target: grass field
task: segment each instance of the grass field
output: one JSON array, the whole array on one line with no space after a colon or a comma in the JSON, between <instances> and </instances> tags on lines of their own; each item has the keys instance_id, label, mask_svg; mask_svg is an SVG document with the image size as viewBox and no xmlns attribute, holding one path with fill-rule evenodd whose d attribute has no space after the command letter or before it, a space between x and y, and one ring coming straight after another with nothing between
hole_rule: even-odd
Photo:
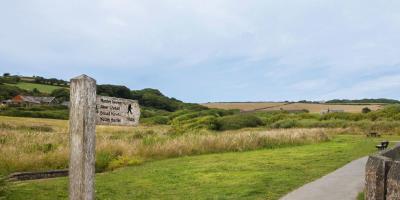
<instances>
[{"instance_id":1,"label":"grass field","mask_svg":"<svg viewBox=\"0 0 400 200\"><path fill-rule=\"evenodd\" d=\"M211 103L201 104L209 108L232 109L238 109L244 111L262 110L266 111L283 110L300 110L304 109L308 110L312 113L319 113L323 110L331 109L332 110L344 110L345 112L356 113L360 113L364 107L367 107L374 111L379 109L384 106L381 104L363 105L333 104L322 104L300 103L289 103L291 104L286 103L266 102L262 102L258 103Z\"/></svg>"},{"instance_id":2,"label":"grass field","mask_svg":"<svg viewBox=\"0 0 400 200\"><path fill-rule=\"evenodd\" d=\"M316 179L330 172L354 159L364 156L375 151L374 146L377 141L382 139L370 139L360 136L338 135L332 141L315 144L292 147L259 150L244 152L226 153L176 158L150 162L137 166L121 169L111 172L96 175L96 199L265 199L272 200L277 199L292 190L306 183ZM8 198L13 200L30 198L31 199L67 199L67 178L57 178L46 180L32 181L13 183ZM398 140L398 136L391 136L389 140Z\"/></svg>"},{"instance_id":3,"label":"grass field","mask_svg":"<svg viewBox=\"0 0 400 200\"><path fill-rule=\"evenodd\" d=\"M353 132L349 129L323 128L293 129L272 129L264 127L225 131L214 131L202 129L176 133L170 125L141 125L137 127L96 126L96 165L97 177L96 187L97 199L268 199L277 199L293 189L324 175L354 159L367 155L375 151L375 145L382 140L398 141L400 137L396 134L390 136L384 135L380 138L368 138L358 132ZM54 169L63 169L68 167L68 121L64 120L11 117L0 116L0 177L16 171L38 171ZM67 178L8 183L7 199L67 199ZM0 200L2 191L0 182Z\"/></svg>"},{"instance_id":4,"label":"grass field","mask_svg":"<svg viewBox=\"0 0 400 200\"><path fill-rule=\"evenodd\" d=\"M266 148L276 148L288 146L296 146L321 142L329 140L325 129L301 129L279 130L251 129L245 129L234 131L214 132L206 130L202 130L180 134L171 133L171 126L140 126L136 127L125 127L97 126L96 133L96 150L97 154L96 169L99 172L110 170L125 166L140 164L146 161L193 155L226 152L236 152ZM6 117L0 117L0 164L0 174L6 174L18 171L35 171L67 168L68 164L68 151L69 153L67 120L59 120L28 118Z\"/></svg>"},{"instance_id":5,"label":"grass field","mask_svg":"<svg viewBox=\"0 0 400 200\"><path fill-rule=\"evenodd\" d=\"M20 82L16 84L8 84L6 85L16 86L22 89L28 90L30 91L34 89L35 88L39 90L41 92L47 93L51 93L52 91L56 89L61 88L60 86L49 85L41 84L32 83L24 82Z\"/></svg>"}]
</instances>

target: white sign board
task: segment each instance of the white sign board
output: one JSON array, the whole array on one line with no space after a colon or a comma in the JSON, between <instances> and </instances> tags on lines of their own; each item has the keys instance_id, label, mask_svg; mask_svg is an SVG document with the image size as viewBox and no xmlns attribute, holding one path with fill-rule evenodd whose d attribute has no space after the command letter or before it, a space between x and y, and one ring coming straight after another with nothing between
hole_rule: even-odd
<instances>
[{"instance_id":1,"label":"white sign board","mask_svg":"<svg viewBox=\"0 0 400 200\"><path fill-rule=\"evenodd\" d=\"M97 115L96 120L96 124L101 125L110 125L129 126L133 126L138 125L140 116L140 110L139 105L137 100L124 99L120 98L111 97L103 96L97 96L96 103L96 111Z\"/></svg>"}]
</instances>

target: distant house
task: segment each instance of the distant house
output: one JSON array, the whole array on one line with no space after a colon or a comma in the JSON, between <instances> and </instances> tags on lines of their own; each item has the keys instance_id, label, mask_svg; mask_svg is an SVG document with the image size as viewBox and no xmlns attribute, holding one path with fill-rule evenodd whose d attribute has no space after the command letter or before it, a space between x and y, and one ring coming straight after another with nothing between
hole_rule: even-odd
<instances>
[{"instance_id":1,"label":"distant house","mask_svg":"<svg viewBox=\"0 0 400 200\"><path fill-rule=\"evenodd\" d=\"M11 99L13 104L25 105L29 106L30 105L50 105L55 104L57 103L55 97L39 97L20 95L18 95Z\"/></svg>"},{"instance_id":2,"label":"distant house","mask_svg":"<svg viewBox=\"0 0 400 200\"><path fill-rule=\"evenodd\" d=\"M338 110L326 109L328 110L323 110L322 109L321 114L334 113L342 113L345 111L343 110Z\"/></svg>"},{"instance_id":3,"label":"distant house","mask_svg":"<svg viewBox=\"0 0 400 200\"><path fill-rule=\"evenodd\" d=\"M38 97L37 99L39 100L41 104L46 104L48 105L57 104L57 101L55 97Z\"/></svg>"}]
</instances>

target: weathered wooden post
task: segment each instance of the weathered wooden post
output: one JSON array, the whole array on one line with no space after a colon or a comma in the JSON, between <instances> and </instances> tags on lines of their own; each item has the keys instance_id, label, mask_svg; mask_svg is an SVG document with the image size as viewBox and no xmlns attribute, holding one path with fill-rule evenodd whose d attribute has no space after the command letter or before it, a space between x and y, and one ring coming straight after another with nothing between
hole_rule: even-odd
<instances>
[{"instance_id":1,"label":"weathered wooden post","mask_svg":"<svg viewBox=\"0 0 400 200\"><path fill-rule=\"evenodd\" d=\"M95 176L95 139L96 117L96 81L86 75L82 75L75 78L71 79L70 86L70 116L69 120L70 142L70 153L69 176L69 196L70 200L93 200L95 196L94 180Z\"/></svg>"}]
</instances>

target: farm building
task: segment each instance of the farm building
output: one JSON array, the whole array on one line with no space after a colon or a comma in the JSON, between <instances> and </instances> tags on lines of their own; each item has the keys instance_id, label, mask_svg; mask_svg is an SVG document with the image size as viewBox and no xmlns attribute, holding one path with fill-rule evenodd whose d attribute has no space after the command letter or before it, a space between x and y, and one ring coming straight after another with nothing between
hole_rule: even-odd
<instances>
[{"instance_id":1,"label":"farm building","mask_svg":"<svg viewBox=\"0 0 400 200\"><path fill-rule=\"evenodd\" d=\"M338 110L326 109L328 110L323 110L322 109L321 114L334 113L341 113L345 111L343 110Z\"/></svg>"},{"instance_id":2,"label":"farm building","mask_svg":"<svg viewBox=\"0 0 400 200\"><path fill-rule=\"evenodd\" d=\"M37 97L31 96L17 95L12 99L12 103L14 104L25 105L39 105L37 104L46 105L52 105L57 103L55 97Z\"/></svg>"}]
</instances>

